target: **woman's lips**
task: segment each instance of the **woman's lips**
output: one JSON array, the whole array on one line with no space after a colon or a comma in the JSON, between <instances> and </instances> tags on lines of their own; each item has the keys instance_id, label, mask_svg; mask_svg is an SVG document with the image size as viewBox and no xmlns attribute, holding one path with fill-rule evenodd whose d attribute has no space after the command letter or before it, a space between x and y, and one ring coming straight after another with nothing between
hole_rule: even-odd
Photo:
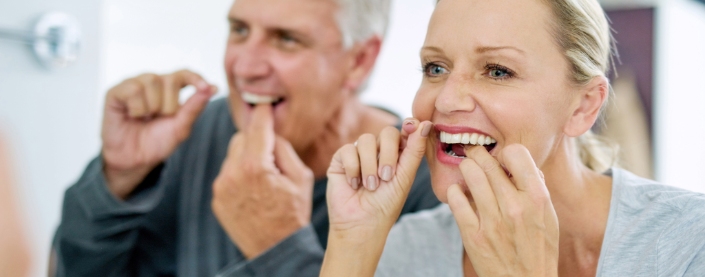
<instances>
[{"instance_id":1,"label":"woman's lips","mask_svg":"<svg viewBox=\"0 0 705 277\"><path fill-rule=\"evenodd\" d=\"M442 163L456 166L460 164L465 157L464 148L469 145L476 145L485 147L488 151L492 151L496 145L497 141L486 133L473 128L462 126L452 126L440 124L435 124L436 151L436 158Z\"/></svg>"}]
</instances>

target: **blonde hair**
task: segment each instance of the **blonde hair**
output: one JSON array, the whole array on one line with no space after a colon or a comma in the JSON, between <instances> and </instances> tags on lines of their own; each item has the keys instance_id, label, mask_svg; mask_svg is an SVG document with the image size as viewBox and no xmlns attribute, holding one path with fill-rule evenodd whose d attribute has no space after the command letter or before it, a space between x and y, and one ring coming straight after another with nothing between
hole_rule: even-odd
<instances>
[{"instance_id":1,"label":"blonde hair","mask_svg":"<svg viewBox=\"0 0 705 277\"><path fill-rule=\"evenodd\" d=\"M544 0L554 13L553 34L558 44L562 49L567 60L571 66L571 80L579 86L586 85L595 77L606 76L613 62L614 41L611 34L608 20L603 10L597 0ZM590 131L575 139L579 158L589 168L598 172L602 172L615 165L618 150L616 145ZM606 100L603 107L607 104Z\"/></svg>"}]
</instances>

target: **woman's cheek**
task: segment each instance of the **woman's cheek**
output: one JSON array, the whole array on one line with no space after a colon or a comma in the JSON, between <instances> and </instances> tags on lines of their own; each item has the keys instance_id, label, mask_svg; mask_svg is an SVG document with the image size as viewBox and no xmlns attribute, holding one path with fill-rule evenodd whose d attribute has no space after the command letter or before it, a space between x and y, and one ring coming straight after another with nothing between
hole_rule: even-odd
<instances>
[{"instance_id":1,"label":"woman's cheek","mask_svg":"<svg viewBox=\"0 0 705 277\"><path fill-rule=\"evenodd\" d=\"M422 86L418 91L414 99L412 106L412 116L417 119L421 121L427 120L431 120L435 105L435 100L434 94L426 90Z\"/></svg>"}]
</instances>

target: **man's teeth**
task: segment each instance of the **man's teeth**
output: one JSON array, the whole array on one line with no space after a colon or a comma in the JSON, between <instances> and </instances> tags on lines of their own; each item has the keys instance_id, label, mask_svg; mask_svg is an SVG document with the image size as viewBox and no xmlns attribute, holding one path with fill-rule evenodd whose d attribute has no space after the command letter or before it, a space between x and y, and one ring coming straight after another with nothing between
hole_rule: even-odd
<instances>
[{"instance_id":1,"label":"man's teeth","mask_svg":"<svg viewBox=\"0 0 705 277\"><path fill-rule=\"evenodd\" d=\"M440 139L442 143L451 144L461 144L484 145L489 145L497 142L496 140L488 136L476 133L460 133L454 134L448 133L441 131L440 134Z\"/></svg>"},{"instance_id":2,"label":"man's teeth","mask_svg":"<svg viewBox=\"0 0 705 277\"><path fill-rule=\"evenodd\" d=\"M249 93L244 91L241 95L242 99L247 103L252 104L269 104L274 103L282 99L281 97L275 97L260 95Z\"/></svg>"}]
</instances>

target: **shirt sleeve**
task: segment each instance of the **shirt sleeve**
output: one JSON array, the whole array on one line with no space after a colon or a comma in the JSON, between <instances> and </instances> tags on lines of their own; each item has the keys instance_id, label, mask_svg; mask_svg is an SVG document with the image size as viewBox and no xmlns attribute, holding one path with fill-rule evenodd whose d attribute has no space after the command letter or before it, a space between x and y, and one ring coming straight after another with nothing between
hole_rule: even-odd
<instances>
[{"instance_id":1,"label":"shirt sleeve","mask_svg":"<svg viewBox=\"0 0 705 277\"><path fill-rule=\"evenodd\" d=\"M314 229L312 225L308 225L254 259L235 262L225 267L216 277L262 277L266 276L270 277L291 276L318 276L323 261L324 251L319 242Z\"/></svg>"},{"instance_id":2,"label":"shirt sleeve","mask_svg":"<svg viewBox=\"0 0 705 277\"><path fill-rule=\"evenodd\" d=\"M159 242L147 242L139 233L148 230L162 230L173 227L173 220L146 220L152 216L162 218L173 218L173 216L152 214L162 203L164 187L158 184L164 166L156 167L137 188L127 201L118 200L108 189L103 172L102 156L99 156L90 163L79 180L65 192L61 223L55 235L53 248L56 255L56 276L131 276L142 275L161 276L173 274L167 271L172 267L167 265L173 252L168 245L157 245ZM143 251L145 247L150 247L149 251ZM167 240L162 236L161 241Z\"/></svg>"}]
</instances>

